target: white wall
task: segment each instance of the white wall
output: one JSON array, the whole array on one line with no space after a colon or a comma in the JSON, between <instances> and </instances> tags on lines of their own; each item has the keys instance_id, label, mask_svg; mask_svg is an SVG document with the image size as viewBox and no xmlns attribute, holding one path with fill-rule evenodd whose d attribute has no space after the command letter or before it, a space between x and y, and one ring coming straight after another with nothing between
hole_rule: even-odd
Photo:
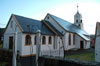
<instances>
[{"instance_id":1,"label":"white wall","mask_svg":"<svg viewBox=\"0 0 100 66\"><path fill-rule=\"evenodd\" d=\"M54 25L56 29L62 33L65 34L67 32L62 28L60 28L62 27L58 25L55 21L56 20L54 20L48 15L45 19L45 20L50 22L51 25L52 23L53 27ZM49 16L49 20L48 18Z\"/></svg>"},{"instance_id":2,"label":"white wall","mask_svg":"<svg viewBox=\"0 0 100 66\"><path fill-rule=\"evenodd\" d=\"M95 48L95 60L96 62L100 62L100 36L98 36L96 37Z\"/></svg>"},{"instance_id":3,"label":"white wall","mask_svg":"<svg viewBox=\"0 0 100 66\"><path fill-rule=\"evenodd\" d=\"M80 47L80 41L83 41L84 43L84 47L82 48L87 49L91 48L90 47L90 41L87 41L83 39L77 35L76 36L75 42L76 40L75 44L76 42L76 48L79 49Z\"/></svg>"},{"instance_id":4,"label":"white wall","mask_svg":"<svg viewBox=\"0 0 100 66\"><path fill-rule=\"evenodd\" d=\"M96 33L95 46L95 60L96 62L100 62L100 38L98 30L98 27L96 30L97 32Z\"/></svg>"},{"instance_id":5,"label":"white wall","mask_svg":"<svg viewBox=\"0 0 100 66\"><path fill-rule=\"evenodd\" d=\"M75 35L75 40L76 48L79 49L80 49L80 41L84 41L77 35Z\"/></svg>"},{"instance_id":6,"label":"white wall","mask_svg":"<svg viewBox=\"0 0 100 66\"><path fill-rule=\"evenodd\" d=\"M22 33L21 32L15 21L12 17L7 29L6 30L4 34L4 44L3 44L3 48L9 49L9 38L10 36L13 36L13 40L14 40L14 37L15 36L14 33L15 33L15 31L18 32L17 37L18 37L17 42L19 42L17 43L17 48L18 50L21 51ZM11 23L12 23L12 28L11 28ZM14 41L13 41L14 42ZM13 43L14 44L14 43ZM21 53L21 52L20 53Z\"/></svg>"},{"instance_id":7,"label":"white wall","mask_svg":"<svg viewBox=\"0 0 100 66\"><path fill-rule=\"evenodd\" d=\"M85 41L84 39L84 49L89 49L90 47L90 41Z\"/></svg>"},{"instance_id":8,"label":"white wall","mask_svg":"<svg viewBox=\"0 0 100 66\"><path fill-rule=\"evenodd\" d=\"M70 33L71 35L71 45L69 45L69 36L69 32L66 32L65 36L64 34L64 48L65 50L69 50L75 48L76 49L80 49L80 41L83 41L84 43L84 47L82 48L86 49L90 48L90 41L86 41L79 36L75 34L75 44L73 44L73 33Z\"/></svg>"},{"instance_id":9,"label":"white wall","mask_svg":"<svg viewBox=\"0 0 100 66\"><path fill-rule=\"evenodd\" d=\"M26 47L25 42L25 38L26 34L23 34L22 37L22 52L21 57L23 55L27 55L33 53L31 52L32 50L31 45L27 45ZM32 41L32 36L31 39Z\"/></svg>"},{"instance_id":10,"label":"white wall","mask_svg":"<svg viewBox=\"0 0 100 66\"><path fill-rule=\"evenodd\" d=\"M65 32L67 33L64 35L65 40L64 38L64 46L65 50L68 50L76 47L75 46L73 43L73 33L70 33L71 35L71 45L69 45L69 36L69 32Z\"/></svg>"},{"instance_id":11,"label":"white wall","mask_svg":"<svg viewBox=\"0 0 100 66\"><path fill-rule=\"evenodd\" d=\"M36 54L36 45L34 45L34 40L35 34L31 35L31 37L32 45L25 45L25 36L28 34L23 34L22 37L22 55L21 53L22 57L24 55ZM42 34L41 38L43 37L42 36L46 36L46 44L44 46L42 43L42 39L41 40L41 51L48 51L55 50L54 47L54 36L50 36L52 37L52 44L48 44L48 39L49 35L43 35ZM59 43L58 42L60 40L60 42L61 43L61 41L59 38L60 37L56 37L59 39L57 41L57 49L59 49ZM60 46L62 45L60 44ZM32 48L33 48L33 49L32 50ZM33 51L33 52L32 53L32 51Z\"/></svg>"},{"instance_id":12,"label":"white wall","mask_svg":"<svg viewBox=\"0 0 100 66\"><path fill-rule=\"evenodd\" d=\"M43 45L42 42L42 38L41 41L41 51L44 50L51 50L55 48L53 48L54 44L53 46L54 42L54 36L52 36L52 44L48 44L48 37L50 36L46 36L46 45ZM43 36L42 34L41 39ZM45 36L45 35L44 34L44 36Z\"/></svg>"}]
</instances>

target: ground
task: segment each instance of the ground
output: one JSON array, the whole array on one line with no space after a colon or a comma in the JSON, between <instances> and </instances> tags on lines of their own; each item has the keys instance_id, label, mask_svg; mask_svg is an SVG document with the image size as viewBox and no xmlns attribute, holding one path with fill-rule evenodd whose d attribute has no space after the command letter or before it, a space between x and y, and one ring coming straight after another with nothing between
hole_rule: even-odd
<instances>
[{"instance_id":1,"label":"ground","mask_svg":"<svg viewBox=\"0 0 100 66\"><path fill-rule=\"evenodd\" d=\"M8 55L8 53L4 54L6 53L2 50L3 48L3 43L0 42L0 66L10 66L8 64L10 63L8 63L9 59L8 58L7 56L4 55ZM5 57L7 58L5 59L4 56ZM8 60L8 61L6 60L6 59L8 59Z\"/></svg>"},{"instance_id":2,"label":"ground","mask_svg":"<svg viewBox=\"0 0 100 66\"><path fill-rule=\"evenodd\" d=\"M95 56L94 49L90 48L92 49L80 50L74 51L70 50L72 51L66 51L65 53L65 57L68 58L79 60L83 60L93 62L95 61ZM4 66L9 63L5 62L0 62L0 66ZM3 44L0 44L0 48L2 48ZM0 56L1 58L1 53Z\"/></svg>"},{"instance_id":3,"label":"ground","mask_svg":"<svg viewBox=\"0 0 100 66\"><path fill-rule=\"evenodd\" d=\"M65 53L65 57L68 58L73 58L73 59L86 61L93 62L95 61L95 56L94 49L86 49L88 50L83 50L73 51L69 51Z\"/></svg>"},{"instance_id":4,"label":"ground","mask_svg":"<svg viewBox=\"0 0 100 66\"><path fill-rule=\"evenodd\" d=\"M80 54L76 55L66 56L68 58L72 58L78 60L90 61L94 62L95 61L94 54L95 53L83 53L85 54Z\"/></svg>"},{"instance_id":5,"label":"ground","mask_svg":"<svg viewBox=\"0 0 100 66\"><path fill-rule=\"evenodd\" d=\"M0 44L0 48L4 47L3 46L3 44Z\"/></svg>"}]
</instances>

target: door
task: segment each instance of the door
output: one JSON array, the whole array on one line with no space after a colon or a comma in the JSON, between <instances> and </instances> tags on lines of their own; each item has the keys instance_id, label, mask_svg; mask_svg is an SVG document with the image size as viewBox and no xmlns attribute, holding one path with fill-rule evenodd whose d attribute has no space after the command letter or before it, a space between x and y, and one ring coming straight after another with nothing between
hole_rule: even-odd
<instances>
[{"instance_id":1,"label":"door","mask_svg":"<svg viewBox=\"0 0 100 66\"><path fill-rule=\"evenodd\" d=\"M84 47L84 42L82 41L80 41L80 49L83 49Z\"/></svg>"},{"instance_id":2,"label":"door","mask_svg":"<svg viewBox=\"0 0 100 66\"><path fill-rule=\"evenodd\" d=\"M13 49L13 36L10 36L9 39L9 49Z\"/></svg>"}]
</instances>

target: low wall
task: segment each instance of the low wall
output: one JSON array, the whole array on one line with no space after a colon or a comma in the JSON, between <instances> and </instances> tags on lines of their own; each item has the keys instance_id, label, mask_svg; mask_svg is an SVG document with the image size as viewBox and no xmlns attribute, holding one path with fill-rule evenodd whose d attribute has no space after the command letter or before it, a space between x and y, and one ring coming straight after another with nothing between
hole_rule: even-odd
<instances>
[{"instance_id":1,"label":"low wall","mask_svg":"<svg viewBox=\"0 0 100 66\"><path fill-rule=\"evenodd\" d=\"M40 56L45 56L43 55L50 56L55 56L64 57L64 53L62 48L61 50L56 49L54 50L47 50L41 51Z\"/></svg>"},{"instance_id":2,"label":"low wall","mask_svg":"<svg viewBox=\"0 0 100 66\"><path fill-rule=\"evenodd\" d=\"M43 56L44 57L39 57L39 66L100 66L100 63L93 62L81 61L76 60L72 59L64 58L55 57Z\"/></svg>"},{"instance_id":3,"label":"low wall","mask_svg":"<svg viewBox=\"0 0 100 66\"><path fill-rule=\"evenodd\" d=\"M35 56L31 56L27 57L22 57L20 58L20 62L21 66L36 66L35 58L36 60Z\"/></svg>"},{"instance_id":4,"label":"low wall","mask_svg":"<svg viewBox=\"0 0 100 66\"><path fill-rule=\"evenodd\" d=\"M13 54L12 56L12 51L6 49L0 48L0 66L12 66L12 58Z\"/></svg>"}]
</instances>

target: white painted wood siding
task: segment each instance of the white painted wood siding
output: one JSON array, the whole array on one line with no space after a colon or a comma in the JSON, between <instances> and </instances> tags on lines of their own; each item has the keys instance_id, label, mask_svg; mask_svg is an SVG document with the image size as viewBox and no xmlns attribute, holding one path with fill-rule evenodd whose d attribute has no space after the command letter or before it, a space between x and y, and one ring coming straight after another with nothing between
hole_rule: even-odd
<instances>
[{"instance_id":1,"label":"white painted wood siding","mask_svg":"<svg viewBox=\"0 0 100 66\"><path fill-rule=\"evenodd\" d=\"M18 32L17 35L18 39L17 37L17 48L20 52L21 54L22 42L22 33L18 26L17 25L14 19L12 17L10 21L10 22L4 34L4 41L3 48L9 49L9 37L12 36L13 36L13 41L14 39L14 35L15 31ZM12 24L12 28L11 29L11 24ZM13 43L14 45L14 40ZM12 22L13 22L14 23L12 23Z\"/></svg>"},{"instance_id":2,"label":"white painted wood siding","mask_svg":"<svg viewBox=\"0 0 100 66\"><path fill-rule=\"evenodd\" d=\"M28 34L23 34L22 37L22 56L25 55L37 54L36 53L36 45L34 45L34 40L35 34L31 35L31 37L32 45L25 45L25 36ZM41 38L41 45L40 49L41 51L39 52L45 51L49 51L47 52L54 50L55 50L54 47L54 36L51 36L52 38L52 44L48 44L48 37L50 36L47 35L42 35ZM42 37L45 36L46 38L46 44L44 46L42 43ZM59 45L58 47L59 44L57 44L57 48L59 48ZM59 39L56 41L59 42L59 40L62 41ZM61 47L61 44L60 45Z\"/></svg>"},{"instance_id":3,"label":"white painted wood siding","mask_svg":"<svg viewBox=\"0 0 100 66\"><path fill-rule=\"evenodd\" d=\"M96 62L100 62L100 38L98 30L98 28L96 29L97 33L96 31L97 35L96 33L95 45L95 60Z\"/></svg>"},{"instance_id":4,"label":"white painted wood siding","mask_svg":"<svg viewBox=\"0 0 100 66\"><path fill-rule=\"evenodd\" d=\"M76 43L74 46L73 41L73 33L70 33L71 35L71 45L69 45L69 33L68 31L64 36L65 38L64 42L65 41L64 43L66 44L64 44L65 50L69 50L73 48L75 48Z\"/></svg>"},{"instance_id":5,"label":"white painted wood siding","mask_svg":"<svg viewBox=\"0 0 100 66\"><path fill-rule=\"evenodd\" d=\"M60 28L62 27L58 25L57 22L48 15L45 19L45 20L50 22L50 24L51 24L60 32L64 34L67 32L62 28ZM49 20L48 18L49 16Z\"/></svg>"}]
</instances>

